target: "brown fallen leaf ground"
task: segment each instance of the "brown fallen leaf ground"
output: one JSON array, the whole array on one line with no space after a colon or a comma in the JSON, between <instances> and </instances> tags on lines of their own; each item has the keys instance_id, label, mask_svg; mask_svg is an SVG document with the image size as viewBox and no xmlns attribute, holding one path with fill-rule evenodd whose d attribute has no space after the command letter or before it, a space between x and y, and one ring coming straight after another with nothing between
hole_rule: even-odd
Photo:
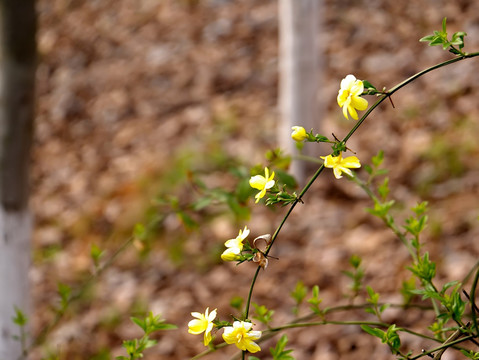
<instances>
[{"instance_id":1,"label":"brown fallen leaf ground","mask_svg":"<svg viewBox=\"0 0 479 360\"><path fill-rule=\"evenodd\" d=\"M34 265L32 273L35 306L34 330L37 335L52 321L58 300L57 283L65 283L76 289L93 269L89 251L94 243L111 256L129 236L135 224L160 215L163 206L154 200L161 194L177 195L181 206L191 199L193 192L185 186L187 169L198 170L207 186L233 185L232 175L225 175L226 162L236 158L248 168L265 162L264 152L276 146L278 59L277 1L185 0L107 0L97 1L39 0L39 22L38 110L33 161L33 209L36 219ZM247 263L237 267L218 260L225 240L236 236L238 229L247 224L254 236L275 231L286 210L280 208L272 212L256 204L249 221L234 221L230 216L207 209L192 215L203 221L198 229L187 232L175 213L162 217L148 256L140 257L138 248L130 247L108 267L51 331L44 345L35 349L31 359L48 358L49 351L60 359L108 359L123 354L122 340L142 335L128 318L150 310L178 326L178 330L158 333L159 344L146 352L145 359L188 359L204 350L200 338L186 333L190 312L216 308L225 321L234 312L228 304L233 296L246 297L255 266ZM428 200L431 209L424 247L438 264L438 283L462 279L479 258L478 221L479 170L477 137L478 127L478 62L474 58L429 74L393 96L395 108L384 102L347 144L365 163L381 149L385 152L392 197L398 201L398 216L403 219L417 201ZM268 269L260 274L252 301L275 310L274 326L293 320L291 293L298 280L320 287L323 308L347 303L349 279L340 272L350 269L347 261L353 253L362 256L366 283L381 294L381 300L399 303L401 283L409 278L407 250L383 224L364 210L370 203L364 194L345 179L338 181L328 172L317 181L281 232ZM343 137L353 124L343 119L335 100L340 80L350 72L380 88L392 86L424 68L452 57L446 52L417 41L437 28L447 15L449 32L466 31L466 52L479 50L479 3L472 1L326 1L322 3L320 41L323 79L319 99L324 109L318 117L318 131ZM331 325L286 331L295 359L394 359L387 346L363 332L358 326ZM425 333L433 317L391 307L383 318ZM404 334L404 349L417 353L435 344ZM373 320L364 310L333 315L336 320ZM237 352L230 346L204 358L225 360ZM280 335L263 343L259 359L271 358L268 350ZM459 359L460 354L447 351L442 359ZM325 155L329 148L319 145L318 155ZM363 290L356 302L361 303L365 295ZM299 315L309 313L305 305Z\"/></svg>"}]
</instances>

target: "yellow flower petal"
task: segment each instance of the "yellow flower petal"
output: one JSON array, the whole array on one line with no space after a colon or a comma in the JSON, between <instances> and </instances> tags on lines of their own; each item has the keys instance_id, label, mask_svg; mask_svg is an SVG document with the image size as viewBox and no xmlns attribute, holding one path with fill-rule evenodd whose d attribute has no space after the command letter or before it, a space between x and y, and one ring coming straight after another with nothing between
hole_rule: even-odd
<instances>
[{"instance_id":1,"label":"yellow flower petal","mask_svg":"<svg viewBox=\"0 0 479 360\"><path fill-rule=\"evenodd\" d=\"M251 178L249 182L251 187L255 188L256 189L261 190L263 189L265 184L266 184L266 178L260 175L256 175Z\"/></svg>"},{"instance_id":2,"label":"yellow flower petal","mask_svg":"<svg viewBox=\"0 0 479 360\"><path fill-rule=\"evenodd\" d=\"M224 261L234 261L239 260L240 256L239 257L239 252L235 251L237 250L233 248L228 248L230 249L226 249L221 255L221 259Z\"/></svg>"}]
</instances>

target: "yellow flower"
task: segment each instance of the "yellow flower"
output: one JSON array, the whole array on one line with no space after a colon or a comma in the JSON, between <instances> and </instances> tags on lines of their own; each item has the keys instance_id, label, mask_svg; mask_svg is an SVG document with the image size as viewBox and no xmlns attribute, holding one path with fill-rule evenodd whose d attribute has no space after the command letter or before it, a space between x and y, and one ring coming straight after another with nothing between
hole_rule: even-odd
<instances>
[{"instance_id":1,"label":"yellow flower","mask_svg":"<svg viewBox=\"0 0 479 360\"><path fill-rule=\"evenodd\" d=\"M239 230L238 236L234 239L227 240L225 243L226 249L220 257L225 261L234 261L240 258L240 254L243 249L243 240L249 235L250 231L245 225L244 230Z\"/></svg>"},{"instance_id":2,"label":"yellow flower","mask_svg":"<svg viewBox=\"0 0 479 360\"><path fill-rule=\"evenodd\" d=\"M306 130L305 131L304 127L298 126L293 126L292 129L293 131L291 135L292 139L296 141L300 142L308 138Z\"/></svg>"},{"instance_id":3,"label":"yellow flower","mask_svg":"<svg viewBox=\"0 0 479 360\"><path fill-rule=\"evenodd\" d=\"M224 332L222 336L226 343L230 344L234 344L241 350L246 350L252 353L260 351L262 349L252 340L258 340L261 336L261 331L251 331L252 327L252 323L241 321L235 321L232 326L225 327Z\"/></svg>"},{"instance_id":4,"label":"yellow flower","mask_svg":"<svg viewBox=\"0 0 479 360\"><path fill-rule=\"evenodd\" d=\"M265 196L267 190L273 187L275 183L273 179L275 174L274 171L272 173L270 177L269 173L269 169L265 166L265 175L264 177L260 175L253 176L249 181L250 186L256 189L260 190L260 192L259 193L255 195L256 200L255 203L259 203L258 202L261 198Z\"/></svg>"},{"instance_id":5,"label":"yellow flower","mask_svg":"<svg viewBox=\"0 0 479 360\"><path fill-rule=\"evenodd\" d=\"M324 161L324 166L328 168L332 168L335 176L338 179L342 177L343 172L349 175L349 176L353 176L352 172L349 168L360 168L361 166L359 159L355 156L347 157L343 159L341 153L338 156L334 157L331 154L325 157L321 157Z\"/></svg>"},{"instance_id":6,"label":"yellow flower","mask_svg":"<svg viewBox=\"0 0 479 360\"><path fill-rule=\"evenodd\" d=\"M343 114L348 120L348 111L354 120L358 120L358 115L356 110L365 110L368 105L368 101L365 99L360 97L363 92L364 88L363 82L361 80L357 80L354 75L349 74L341 82L340 89L338 93L337 101L341 108L342 106Z\"/></svg>"},{"instance_id":7,"label":"yellow flower","mask_svg":"<svg viewBox=\"0 0 479 360\"><path fill-rule=\"evenodd\" d=\"M209 313L209 308L207 308L204 314L197 312L192 312L191 314L195 319L191 320L188 324L189 329L188 332L195 335L200 334L204 331L204 345L207 346L210 342L212 338L211 333L214 325L213 322L216 317L217 311L216 309Z\"/></svg>"}]
</instances>

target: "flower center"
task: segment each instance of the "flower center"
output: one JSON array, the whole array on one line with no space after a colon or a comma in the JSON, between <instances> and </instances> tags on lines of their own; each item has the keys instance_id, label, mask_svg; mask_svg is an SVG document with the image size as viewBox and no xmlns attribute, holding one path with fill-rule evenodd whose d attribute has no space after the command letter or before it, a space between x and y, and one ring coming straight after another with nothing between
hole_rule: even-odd
<instances>
[{"instance_id":1,"label":"flower center","mask_svg":"<svg viewBox=\"0 0 479 360\"><path fill-rule=\"evenodd\" d=\"M239 331L237 334L236 339L237 337L237 343L240 343L243 339L244 335L244 331Z\"/></svg>"}]
</instances>

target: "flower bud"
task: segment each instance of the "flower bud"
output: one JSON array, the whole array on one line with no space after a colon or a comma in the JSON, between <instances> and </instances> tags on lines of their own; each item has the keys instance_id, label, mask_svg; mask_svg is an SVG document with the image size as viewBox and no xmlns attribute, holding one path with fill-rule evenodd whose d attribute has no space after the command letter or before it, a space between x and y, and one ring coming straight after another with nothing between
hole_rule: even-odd
<instances>
[{"instance_id":1,"label":"flower bud","mask_svg":"<svg viewBox=\"0 0 479 360\"><path fill-rule=\"evenodd\" d=\"M224 261L235 261L240 259L240 256L234 252L229 249L227 249L222 253L221 258Z\"/></svg>"},{"instance_id":2,"label":"flower bud","mask_svg":"<svg viewBox=\"0 0 479 360\"><path fill-rule=\"evenodd\" d=\"M308 136L306 130L305 131L304 127L298 126L293 126L292 129L293 131L291 135L292 139L298 142L300 142L308 138Z\"/></svg>"}]
</instances>

